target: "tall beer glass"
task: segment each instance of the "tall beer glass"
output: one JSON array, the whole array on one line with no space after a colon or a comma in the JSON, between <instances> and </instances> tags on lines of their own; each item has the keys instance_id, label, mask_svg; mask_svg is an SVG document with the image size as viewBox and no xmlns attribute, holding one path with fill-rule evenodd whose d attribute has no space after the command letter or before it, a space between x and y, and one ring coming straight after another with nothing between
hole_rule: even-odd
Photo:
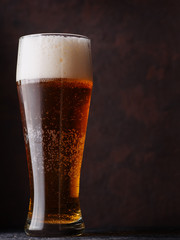
<instances>
[{"instance_id":1,"label":"tall beer glass","mask_svg":"<svg viewBox=\"0 0 180 240\"><path fill-rule=\"evenodd\" d=\"M92 87L92 74L90 40L87 37L69 34L36 34L21 37L19 43L17 66L17 85L24 135L25 145L28 165L30 188L30 196L29 209L25 229L26 233L31 236L47 236L70 235L77 235L81 234L84 228L79 201L79 191L80 173L84 147L90 102Z\"/></svg>"}]
</instances>

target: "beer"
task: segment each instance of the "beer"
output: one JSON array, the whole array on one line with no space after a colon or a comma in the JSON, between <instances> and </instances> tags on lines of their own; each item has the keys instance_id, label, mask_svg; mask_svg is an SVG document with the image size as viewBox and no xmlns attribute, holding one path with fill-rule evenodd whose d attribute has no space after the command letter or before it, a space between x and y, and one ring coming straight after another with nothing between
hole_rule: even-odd
<instances>
[{"instance_id":1,"label":"beer","mask_svg":"<svg viewBox=\"0 0 180 240\"><path fill-rule=\"evenodd\" d=\"M23 44L19 52L19 57L17 72L17 85L24 135L27 160L28 164L30 188L30 201L26 227L26 231L29 235L36 236L43 235L47 236L56 235L61 231L68 228L72 231L74 223L74 231L78 233L85 227L82 220L79 198L79 191L80 173L84 147L91 95L92 87L92 80L89 57L90 57L89 50L87 51L89 44L87 39L78 45L79 37L72 40L68 39L69 43L64 39L53 36L44 38L38 37L41 44L37 45L33 36L30 43L29 46L37 50L32 58L32 53ZM79 60L75 62L73 53L75 45L80 51L75 51L79 56ZM50 55L50 61L41 57L43 49L46 57ZM54 58L58 59L58 63L61 67L60 72L57 68L57 62ZM21 57L25 51L28 51L25 56ZM28 62L22 67L24 63L23 58ZM39 68L34 65L34 61L38 64ZM55 53L60 45L58 54ZM45 40L43 48L42 40ZM49 46L51 41L51 49ZM28 68L27 63L30 63ZM82 70L79 69L82 65ZM62 68L62 61L64 64ZM43 64L39 61L42 60ZM47 65L47 68L43 67Z\"/></svg>"},{"instance_id":2,"label":"beer","mask_svg":"<svg viewBox=\"0 0 180 240\"><path fill-rule=\"evenodd\" d=\"M92 82L87 80L63 79L39 79L31 81L31 80L20 81L17 83L22 117L23 121L26 151L29 169L29 174L31 194L31 203L29 207L29 218L31 218L33 209L33 196L34 188L39 184L36 178L33 185L33 177L32 166L34 162L39 161L37 172L44 171L44 196L39 196L42 202L45 196L45 217L44 221L47 223L61 223L65 224L75 222L81 218L81 214L79 202L79 188L80 172L83 153L87 122L92 86ZM38 151L38 149L31 149L29 147L37 148L36 141L38 144L38 148L43 149L43 157L39 153L40 162L36 154L31 155L31 151ZM43 97L43 101L39 100ZM37 204L41 205L41 201ZM25 116L25 113L30 113Z\"/></svg>"}]
</instances>

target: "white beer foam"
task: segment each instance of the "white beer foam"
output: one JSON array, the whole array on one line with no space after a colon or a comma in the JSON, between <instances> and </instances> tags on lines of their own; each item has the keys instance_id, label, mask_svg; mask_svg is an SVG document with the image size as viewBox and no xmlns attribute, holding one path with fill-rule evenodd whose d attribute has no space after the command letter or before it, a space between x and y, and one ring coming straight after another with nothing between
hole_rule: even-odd
<instances>
[{"instance_id":1,"label":"white beer foam","mask_svg":"<svg viewBox=\"0 0 180 240\"><path fill-rule=\"evenodd\" d=\"M81 37L68 36L52 35L29 35L20 39L19 45L17 65L16 81L27 79L50 78L68 78L87 79L91 80L92 78L91 60L90 41L89 39Z\"/></svg>"}]
</instances>

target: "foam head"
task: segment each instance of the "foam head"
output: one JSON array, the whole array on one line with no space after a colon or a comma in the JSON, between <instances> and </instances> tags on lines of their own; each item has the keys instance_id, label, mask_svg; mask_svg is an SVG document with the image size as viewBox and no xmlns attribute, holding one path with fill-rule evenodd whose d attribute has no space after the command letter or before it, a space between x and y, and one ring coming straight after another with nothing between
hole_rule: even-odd
<instances>
[{"instance_id":1,"label":"foam head","mask_svg":"<svg viewBox=\"0 0 180 240\"><path fill-rule=\"evenodd\" d=\"M21 38L19 42L17 65L16 81L27 79L55 78L63 78L84 79L91 80L92 78L91 59L90 40L86 38L79 36L71 36L69 35L65 36L52 34L48 35L38 34L40 35L32 35L26 36Z\"/></svg>"}]
</instances>

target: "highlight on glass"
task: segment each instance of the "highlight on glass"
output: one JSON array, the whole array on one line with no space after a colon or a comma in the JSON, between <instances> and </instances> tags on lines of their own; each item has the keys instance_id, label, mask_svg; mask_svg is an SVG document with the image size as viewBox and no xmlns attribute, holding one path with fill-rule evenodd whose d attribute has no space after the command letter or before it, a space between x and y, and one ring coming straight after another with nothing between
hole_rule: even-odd
<instances>
[{"instance_id":1,"label":"highlight on glass","mask_svg":"<svg viewBox=\"0 0 180 240\"><path fill-rule=\"evenodd\" d=\"M79 189L81 166L83 155L91 95L93 85L90 40L86 37L78 35L68 34L35 34L21 37L19 41L16 81L17 85L23 129L29 175L30 193L29 209L25 228L25 232L31 236L50 236L73 235L80 235L84 229L84 223L82 219L79 197Z\"/></svg>"}]
</instances>

